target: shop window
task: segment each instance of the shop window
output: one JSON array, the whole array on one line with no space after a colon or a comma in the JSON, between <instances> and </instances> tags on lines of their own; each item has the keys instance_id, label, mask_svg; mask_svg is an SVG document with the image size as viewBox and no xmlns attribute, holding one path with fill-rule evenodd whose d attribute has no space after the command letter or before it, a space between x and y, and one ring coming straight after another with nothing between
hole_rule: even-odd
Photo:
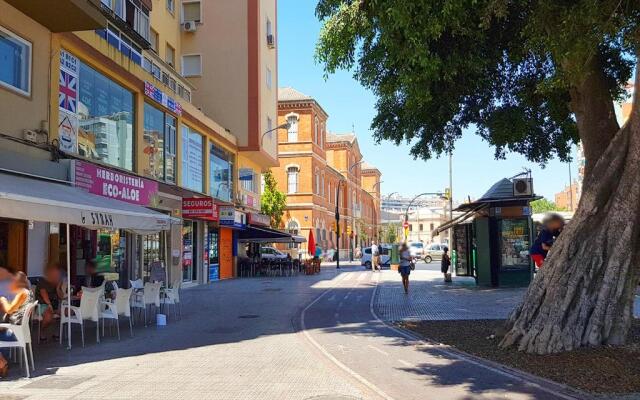
<instances>
[{"instance_id":1,"label":"shop window","mask_svg":"<svg viewBox=\"0 0 640 400\"><path fill-rule=\"evenodd\" d=\"M216 198L225 201L233 201L233 155L220 147L212 143L210 146L210 193Z\"/></svg>"},{"instance_id":2,"label":"shop window","mask_svg":"<svg viewBox=\"0 0 640 400\"><path fill-rule=\"evenodd\" d=\"M297 142L298 140L298 118L295 116L290 116L287 120L289 124L288 135L287 141L290 142Z\"/></svg>"},{"instance_id":3,"label":"shop window","mask_svg":"<svg viewBox=\"0 0 640 400\"><path fill-rule=\"evenodd\" d=\"M165 140L164 144L165 150L165 179L167 182L174 183L176 182L176 165L177 143L177 119L169 114L165 114Z\"/></svg>"},{"instance_id":4,"label":"shop window","mask_svg":"<svg viewBox=\"0 0 640 400\"><path fill-rule=\"evenodd\" d=\"M183 23L188 21L201 22L201 1L191 1L189 2L182 2L182 19Z\"/></svg>"},{"instance_id":5,"label":"shop window","mask_svg":"<svg viewBox=\"0 0 640 400\"><path fill-rule=\"evenodd\" d=\"M31 43L0 26L0 85L25 95L30 95L31 91L31 77L32 47Z\"/></svg>"},{"instance_id":6,"label":"shop window","mask_svg":"<svg viewBox=\"0 0 640 400\"><path fill-rule=\"evenodd\" d=\"M287 170L288 192L289 193L297 193L298 191L298 180L299 168L297 167L289 167Z\"/></svg>"},{"instance_id":7,"label":"shop window","mask_svg":"<svg viewBox=\"0 0 640 400\"><path fill-rule=\"evenodd\" d=\"M197 225L194 221L184 220L182 227L182 242L183 246L182 269L182 277L183 281L188 282L197 280L197 265L196 261L197 249Z\"/></svg>"},{"instance_id":8,"label":"shop window","mask_svg":"<svg viewBox=\"0 0 640 400\"><path fill-rule=\"evenodd\" d=\"M131 171L133 165L134 109L133 94L108 78L80 61L78 105L76 111L80 120L79 125L78 146L79 154L84 157Z\"/></svg>"},{"instance_id":9,"label":"shop window","mask_svg":"<svg viewBox=\"0 0 640 400\"><path fill-rule=\"evenodd\" d=\"M255 178L255 174L252 168L241 168L239 171L239 179L241 183L241 188L245 191L251 192L253 193L257 193L256 189Z\"/></svg>"},{"instance_id":10,"label":"shop window","mask_svg":"<svg viewBox=\"0 0 640 400\"><path fill-rule=\"evenodd\" d=\"M499 221L501 262L501 270L528 269L530 265L529 255L528 250L530 246L529 233L529 225L527 219L503 219Z\"/></svg>"},{"instance_id":11,"label":"shop window","mask_svg":"<svg viewBox=\"0 0 640 400\"><path fill-rule=\"evenodd\" d=\"M164 113L160 110L146 103L144 105L144 132L143 139L144 147L142 153L143 174L152 178L162 180L164 176Z\"/></svg>"},{"instance_id":12,"label":"shop window","mask_svg":"<svg viewBox=\"0 0 640 400\"><path fill-rule=\"evenodd\" d=\"M193 54L189 55L182 55L182 75L187 77L202 76L202 62L200 54Z\"/></svg>"},{"instance_id":13,"label":"shop window","mask_svg":"<svg viewBox=\"0 0 640 400\"><path fill-rule=\"evenodd\" d=\"M204 178L203 174L204 164L204 141L203 136L196 131L187 126L182 126L182 186L188 189L200 192L204 192Z\"/></svg>"}]
</instances>

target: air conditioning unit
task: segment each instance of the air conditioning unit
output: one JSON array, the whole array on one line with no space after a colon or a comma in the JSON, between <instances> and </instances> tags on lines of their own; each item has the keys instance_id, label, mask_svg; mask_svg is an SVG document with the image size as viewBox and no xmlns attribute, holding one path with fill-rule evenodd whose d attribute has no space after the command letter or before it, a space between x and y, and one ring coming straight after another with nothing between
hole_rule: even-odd
<instances>
[{"instance_id":1,"label":"air conditioning unit","mask_svg":"<svg viewBox=\"0 0 640 400\"><path fill-rule=\"evenodd\" d=\"M273 34L268 34L267 37L267 46L270 48L275 48L275 39Z\"/></svg>"},{"instance_id":2,"label":"air conditioning unit","mask_svg":"<svg viewBox=\"0 0 640 400\"><path fill-rule=\"evenodd\" d=\"M186 32L195 32L197 29L197 23L194 21L185 21L183 24L183 30Z\"/></svg>"},{"instance_id":3,"label":"air conditioning unit","mask_svg":"<svg viewBox=\"0 0 640 400\"><path fill-rule=\"evenodd\" d=\"M524 196L533 196L533 186L531 178L519 178L513 180L513 193L515 197Z\"/></svg>"}]
</instances>

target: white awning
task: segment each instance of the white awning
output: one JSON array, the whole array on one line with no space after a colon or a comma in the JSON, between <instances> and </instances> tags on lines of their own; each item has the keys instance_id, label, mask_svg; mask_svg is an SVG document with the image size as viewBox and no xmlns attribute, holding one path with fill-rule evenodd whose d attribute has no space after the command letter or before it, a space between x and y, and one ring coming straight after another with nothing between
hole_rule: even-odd
<instances>
[{"instance_id":1,"label":"white awning","mask_svg":"<svg viewBox=\"0 0 640 400\"><path fill-rule=\"evenodd\" d=\"M102 228L131 230L150 233L170 229L171 217L140 206L91 194L69 185L24 176L0 173L0 217L17 219L70 224L95 229Z\"/></svg>"}]
</instances>

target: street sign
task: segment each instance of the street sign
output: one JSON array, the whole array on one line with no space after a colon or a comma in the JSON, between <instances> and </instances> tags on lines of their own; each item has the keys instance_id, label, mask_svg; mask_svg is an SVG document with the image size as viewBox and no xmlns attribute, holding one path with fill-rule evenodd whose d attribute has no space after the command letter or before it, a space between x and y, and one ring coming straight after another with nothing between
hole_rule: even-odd
<instances>
[{"instance_id":1,"label":"street sign","mask_svg":"<svg viewBox=\"0 0 640 400\"><path fill-rule=\"evenodd\" d=\"M403 225L403 227L405 230L409 228L409 223L408 221L404 221L402 227Z\"/></svg>"}]
</instances>

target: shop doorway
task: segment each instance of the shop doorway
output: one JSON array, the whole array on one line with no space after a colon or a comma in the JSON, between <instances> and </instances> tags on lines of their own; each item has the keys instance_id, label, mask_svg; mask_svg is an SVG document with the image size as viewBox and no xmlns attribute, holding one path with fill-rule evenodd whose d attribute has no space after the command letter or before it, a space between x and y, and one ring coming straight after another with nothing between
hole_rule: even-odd
<instances>
[{"instance_id":1,"label":"shop doorway","mask_svg":"<svg viewBox=\"0 0 640 400\"><path fill-rule=\"evenodd\" d=\"M182 236L183 252L182 271L183 275L182 277L184 282L198 281L198 265L197 260L199 238L198 237L197 222L184 219L182 227Z\"/></svg>"},{"instance_id":2,"label":"shop doorway","mask_svg":"<svg viewBox=\"0 0 640 400\"><path fill-rule=\"evenodd\" d=\"M0 222L0 266L6 267L14 272L21 271L26 272L26 253L27 231L25 221L20 221L6 220L2 219Z\"/></svg>"}]
</instances>

